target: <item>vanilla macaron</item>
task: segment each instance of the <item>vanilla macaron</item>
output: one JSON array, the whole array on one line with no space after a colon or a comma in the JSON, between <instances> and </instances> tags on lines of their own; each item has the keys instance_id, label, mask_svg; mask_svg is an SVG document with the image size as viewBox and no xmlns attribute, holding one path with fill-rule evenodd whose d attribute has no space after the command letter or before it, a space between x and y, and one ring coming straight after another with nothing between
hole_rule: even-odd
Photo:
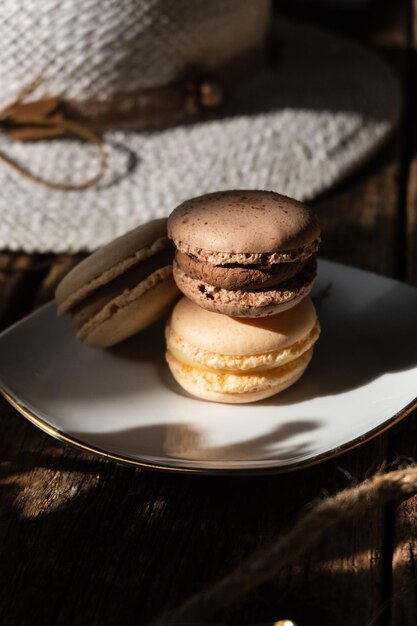
<instances>
[{"instance_id":1,"label":"vanilla macaron","mask_svg":"<svg viewBox=\"0 0 417 626\"><path fill-rule=\"evenodd\" d=\"M316 254L320 241L320 230L317 218L307 206L293 199L271 191L234 190L207 194L184 202L171 213L168 220L168 233L177 248L173 269L174 278L180 290L198 305L210 311L241 317L261 317L278 313L294 306L310 293L316 274Z\"/></svg>"},{"instance_id":2,"label":"vanilla macaron","mask_svg":"<svg viewBox=\"0 0 417 626\"><path fill-rule=\"evenodd\" d=\"M309 297L305 298L289 310L275 315L257 319L235 318L205 310L184 297L176 304L166 327L167 361L172 374L181 387L194 396L211 401L229 403L245 403L264 399L285 389L297 381L304 372L312 356L313 346L321 333L315 309Z\"/></svg>"},{"instance_id":3,"label":"vanilla macaron","mask_svg":"<svg viewBox=\"0 0 417 626\"><path fill-rule=\"evenodd\" d=\"M56 290L55 297L58 309L58 315L69 314L76 329L78 338L92 347L109 347L123 340L141 330L159 318L180 296L172 276L172 264L174 253L174 247L167 236L166 219L157 219L142 225L114 240L88 257L78 265L61 281Z\"/></svg>"}]
</instances>

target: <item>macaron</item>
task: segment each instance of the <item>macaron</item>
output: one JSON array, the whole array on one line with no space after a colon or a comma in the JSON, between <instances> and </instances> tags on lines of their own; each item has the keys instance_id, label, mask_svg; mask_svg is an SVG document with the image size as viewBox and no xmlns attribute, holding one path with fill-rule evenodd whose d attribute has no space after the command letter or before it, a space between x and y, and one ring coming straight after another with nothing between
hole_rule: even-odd
<instances>
[{"instance_id":1,"label":"macaron","mask_svg":"<svg viewBox=\"0 0 417 626\"><path fill-rule=\"evenodd\" d=\"M320 330L315 309L309 297L305 298L291 309L275 315L256 319L231 317L208 311L184 297L175 306L166 327L167 361L172 374L180 386L192 395L205 400L234 404L251 402L267 398L289 387L301 377L311 359L314 345L319 336Z\"/></svg>"},{"instance_id":2,"label":"macaron","mask_svg":"<svg viewBox=\"0 0 417 626\"><path fill-rule=\"evenodd\" d=\"M178 206L168 218L168 235L174 242L177 249L173 266L173 276L180 290L191 300L207 310L237 317L261 317L276 314L294 306L309 294L316 275L316 255L320 241L320 228L317 218L310 209L298 201L271 191L244 191L240 190L211 193L187 201Z\"/></svg>"},{"instance_id":3,"label":"macaron","mask_svg":"<svg viewBox=\"0 0 417 626\"><path fill-rule=\"evenodd\" d=\"M77 332L77 336L80 340L93 347L108 347L121 341L141 330L159 318L180 296L172 276L172 264L174 253L174 246L167 236L167 226L166 219L157 219L136 228L99 249L76 266L58 285L55 295L58 315L69 314Z\"/></svg>"}]
</instances>

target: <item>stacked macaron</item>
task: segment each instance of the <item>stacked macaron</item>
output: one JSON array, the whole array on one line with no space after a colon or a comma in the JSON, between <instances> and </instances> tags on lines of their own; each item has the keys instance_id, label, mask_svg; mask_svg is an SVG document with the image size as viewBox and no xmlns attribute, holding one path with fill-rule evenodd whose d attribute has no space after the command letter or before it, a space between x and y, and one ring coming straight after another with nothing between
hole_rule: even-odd
<instances>
[{"instance_id":1,"label":"stacked macaron","mask_svg":"<svg viewBox=\"0 0 417 626\"><path fill-rule=\"evenodd\" d=\"M193 395L210 400L233 403L253 401L270 396L294 383L304 372L312 356L312 348L319 335L319 327L315 310L308 296L316 275L316 255L320 240L319 224L313 213L303 204L274 192L252 191L227 191L205 195L185 202L175 209L168 219L168 234L176 246L173 274L176 283L185 296L175 307L167 327L167 362L177 382Z\"/></svg>"},{"instance_id":2,"label":"stacked macaron","mask_svg":"<svg viewBox=\"0 0 417 626\"><path fill-rule=\"evenodd\" d=\"M172 264L174 253L174 246L167 236L167 219L158 219L139 226L101 248L88 257L78 265L59 283L55 295L59 315L68 313L77 331L77 337L92 347L109 347L127 338L151 324L167 310L178 298L179 293L172 276Z\"/></svg>"},{"instance_id":3,"label":"stacked macaron","mask_svg":"<svg viewBox=\"0 0 417 626\"><path fill-rule=\"evenodd\" d=\"M195 396L213 401L233 403L250 402L271 396L293 384L304 372L312 356L313 347L320 331L314 307L308 296L316 274L316 255L320 240L319 225L313 213L301 203L273 192L255 191L227 191L209 194L185 202L175 209L168 219L155 220L140 226L98 250L78 265L61 281L56 291L58 314L68 313L76 329L78 338L93 347L109 347L145 328L173 306L181 291L185 296L176 304L166 328L167 360L172 373L182 387Z\"/></svg>"}]
</instances>

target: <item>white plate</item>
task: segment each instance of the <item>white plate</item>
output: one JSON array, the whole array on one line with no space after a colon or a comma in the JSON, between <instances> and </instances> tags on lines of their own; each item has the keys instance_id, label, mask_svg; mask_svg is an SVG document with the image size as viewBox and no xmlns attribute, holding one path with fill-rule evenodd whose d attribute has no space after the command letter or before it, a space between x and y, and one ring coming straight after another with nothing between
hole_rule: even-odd
<instances>
[{"instance_id":1,"label":"white plate","mask_svg":"<svg viewBox=\"0 0 417 626\"><path fill-rule=\"evenodd\" d=\"M106 351L91 349L78 342L68 319L58 319L52 304L35 313L0 335L0 389L19 411L38 426L57 438L117 460L157 468L203 472L243 472L296 469L319 461L351 448L381 432L411 411L417 404L417 289L360 270L321 260L314 294L322 329L312 362L304 377L289 390L259 403L235 406L205 402L188 397L173 381L164 361L163 324L147 330L117 347Z\"/></svg>"}]
</instances>

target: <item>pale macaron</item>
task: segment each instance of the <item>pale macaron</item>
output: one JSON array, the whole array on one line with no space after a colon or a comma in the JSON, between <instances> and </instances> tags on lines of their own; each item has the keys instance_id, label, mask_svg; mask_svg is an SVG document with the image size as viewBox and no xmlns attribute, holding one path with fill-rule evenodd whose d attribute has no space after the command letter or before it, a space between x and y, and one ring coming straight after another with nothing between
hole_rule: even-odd
<instances>
[{"instance_id":1,"label":"pale macaron","mask_svg":"<svg viewBox=\"0 0 417 626\"><path fill-rule=\"evenodd\" d=\"M158 219L142 225L111 242L88 257L73 269L58 285L55 295L59 315L68 313L76 329L78 338L92 347L109 347L127 338L151 324L173 305L180 295L172 276L172 264L174 248L167 236L166 219Z\"/></svg>"},{"instance_id":2,"label":"pale macaron","mask_svg":"<svg viewBox=\"0 0 417 626\"><path fill-rule=\"evenodd\" d=\"M184 297L175 306L166 327L167 361L172 374L181 387L192 395L202 399L227 403L245 403L260 400L276 394L296 382L304 372L312 356L313 346L321 333L315 309L310 299L306 298L289 310L273 316L255 319L235 318L207 311Z\"/></svg>"},{"instance_id":3,"label":"pale macaron","mask_svg":"<svg viewBox=\"0 0 417 626\"><path fill-rule=\"evenodd\" d=\"M316 274L316 254L320 241L320 228L317 218L307 206L295 200L271 191L251 190L233 190L212 193L185 201L172 212L168 220L168 233L174 242L177 249L173 267L174 278L181 291L198 305L211 311L239 317L261 317L278 313L294 306L310 293Z\"/></svg>"}]
</instances>

